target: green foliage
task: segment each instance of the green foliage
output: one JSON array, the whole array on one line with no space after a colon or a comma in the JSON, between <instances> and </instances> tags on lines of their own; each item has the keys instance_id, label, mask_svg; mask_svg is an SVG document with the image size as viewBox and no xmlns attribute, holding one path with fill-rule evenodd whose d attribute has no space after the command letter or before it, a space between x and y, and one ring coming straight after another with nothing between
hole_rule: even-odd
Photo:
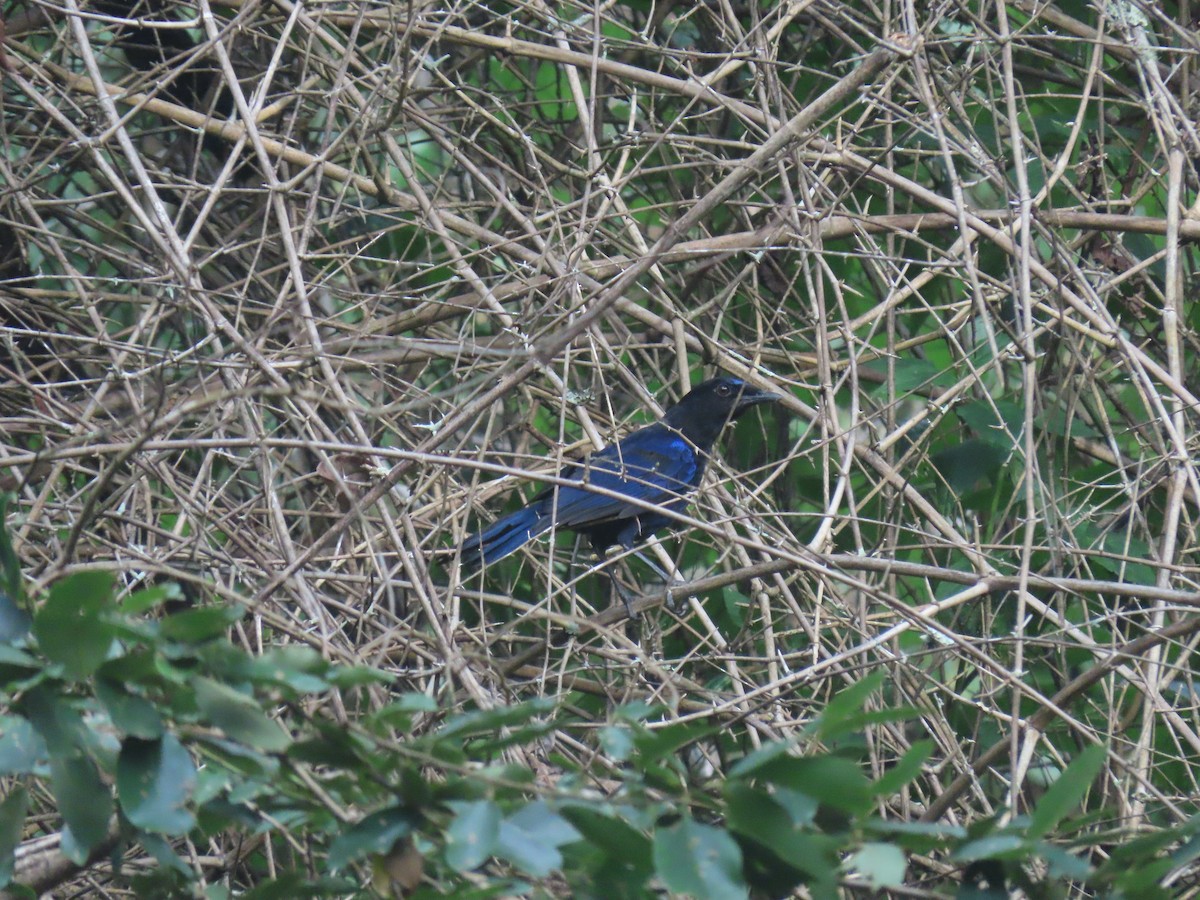
<instances>
[{"instance_id":1,"label":"green foliage","mask_svg":"<svg viewBox=\"0 0 1200 900\"><path fill-rule=\"evenodd\" d=\"M15 849L52 833L78 869L64 896L104 887L141 896L528 895L577 897L871 895L902 885L954 897L1161 897L1197 880L1196 604L1198 471L1196 167L1191 32L1148 3L926 3L912 24L875 3L384 4L216 5L202 24L190 0L143 0L122 20L117 4L6 6L0 137L0 518L0 701L0 883L24 877ZM687 513L697 521L662 537L670 584L636 557L612 565L647 611L626 630L586 547L564 531L475 574L456 567L462 533L541 489L556 463L649 420L691 380L747 370L789 396L726 434ZM891 42L905 52L794 133L780 127ZM696 203L707 205L684 234L673 229Z\"/></svg>"},{"instance_id":2,"label":"green foliage","mask_svg":"<svg viewBox=\"0 0 1200 900\"><path fill-rule=\"evenodd\" d=\"M939 852L968 866L988 865L1011 883L1034 885L1035 861L1046 867L1040 890L1065 882L1107 887L1114 896L1155 896L1164 867L1200 853L1196 828L1162 832L1121 850L1121 865L1092 863L1085 848L1104 839L1087 817L1076 818L1106 757L1103 747L1086 748L1052 783L1029 815L978 823L968 830L879 819L877 810L916 780L934 745L920 741L876 779L868 774L860 728L909 719L915 710L879 708L882 675L868 676L830 698L803 736L766 745L733 761L724 779L701 775L687 760L724 735L703 723L660 725L661 710L639 704L617 712L596 737L619 770L616 790L605 797L586 787L594 773L567 763L557 786L535 786L524 769L500 761L507 752L530 754L550 732L587 734L587 724L548 699L457 713L419 731L415 723L439 713L427 696L402 693L354 727L338 727L318 702L339 688L348 703L363 689L393 681L370 669L334 667L303 646L284 645L255 658L231 640L232 611L215 605L168 611L163 605L175 590L146 590L121 601L112 578L86 573L62 578L37 604L31 633L5 644L8 662L0 688L9 699L0 737L0 773L31 785L46 781L62 819L63 851L79 865L102 847L137 845L160 864L128 882L139 892L179 892L204 879L174 842L224 832L263 837L279 854L301 845L316 868L255 877L252 896L337 896L369 884L386 895L405 865L440 892L525 892L540 880L564 877L579 897L643 897L661 889L702 899L778 895L803 886L816 898L834 897L847 878L878 890L903 883L909 853ZM29 805L27 788L19 785L0 803L0 883L12 884L13 860ZM68 660L59 629L83 624L105 636Z\"/></svg>"}]
</instances>

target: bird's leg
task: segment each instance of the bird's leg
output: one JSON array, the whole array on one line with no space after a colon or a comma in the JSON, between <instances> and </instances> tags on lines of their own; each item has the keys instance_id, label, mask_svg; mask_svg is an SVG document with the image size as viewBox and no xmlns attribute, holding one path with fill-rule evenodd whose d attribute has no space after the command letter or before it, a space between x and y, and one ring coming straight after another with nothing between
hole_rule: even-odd
<instances>
[{"instance_id":1,"label":"bird's leg","mask_svg":"<svg viewBox=\"0 0 1200 900\"><path fill-rule=\"evenodd\" d=\"M628 616L631 620L637 618L637 614L633 607L633 595L626 591L617 578L613 568L606 568L606 573L610 582L612 593L621 599L625 607ZM610 597L610 604L613 602Z\"/></svg>"},{"instance_id":2,"label":"bird's leg","mask_svg":"<svg viewBox=\"0 0 1200 900\"><path fill-rule=\"evenodd\" d=\"M597 546L596 550L602 559L601 566L604 570L609 580L611 589L610 596L610 606L613 602L613 595L620 597L631 620L637 616L633 606L633 596L627 592L619 582L615 572L616 564L620 562L620 555L625 552L623 547L613 546L602 549Z\"/></svg>"},{"instance_id":3,"label":"bird's leg","mask_svg":"<svg viewBox=\"0 0 1200 900\"><path fill-rule=\"evenodd\" d=\"M672 563L673 574L669 574L652 560L642 551L633 551L635 555L655 573L663 582L665 593L665 603L670 612L678 612L676 605L676 599L673 592L673 586L685 583L685 579L680 577L676 568Z\"/></svg>"},{"instance_id":4,"label":"bird's leg","mask_svg":"<svg viewBox=\"0 0 1200 900\"><path fill-rule=\"evenodd\" d=\"M641 619L633 604L635 597L620 584L615 571L615 564L620 560L612 559L604 563L611 588L611 592L620 598L625 608L627 615L625 626L626 635L634 644L641 644ZM610 593L610 607L615 602Z\"/></svg>"},{"instance_id":5,"label":"bird's leg","mask_svg":"<svg viewBox=\"0 0 1200 900\"><path fill-rule=\"evenodd\" d=\"M647 566L656 575L667 585L677 580L671 576L656 563L649 558L642 550L636 550L632 553Z\"/></svg>"}]
</instances>

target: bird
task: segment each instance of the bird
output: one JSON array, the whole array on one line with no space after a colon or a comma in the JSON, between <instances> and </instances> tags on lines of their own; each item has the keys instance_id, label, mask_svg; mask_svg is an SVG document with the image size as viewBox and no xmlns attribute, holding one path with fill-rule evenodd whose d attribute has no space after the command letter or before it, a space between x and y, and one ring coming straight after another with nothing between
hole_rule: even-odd
<instances>
[{"instance_id":1,"label":"bird","mask_svg":"<svg viewBox=\"0 0 1200 900\"><path fill-rule=\"evenodd\" d=\"M756 405L782 400L782 395L752 387L737 377L721 376L700 383L666 411L661 420L637 430L564 470L561 482L545 489L524 506L464 539L459 548L463 566L473 570L497 562L554 527L569 529L588 538L597 555L604 560L610 547L619 545L628 551L676 520L654 508L680 514L687 506L690 494L699 486L714 444L726 426ZM629 600L610 573L613 587L629 604Z\"/></svg>"}]
</instances>

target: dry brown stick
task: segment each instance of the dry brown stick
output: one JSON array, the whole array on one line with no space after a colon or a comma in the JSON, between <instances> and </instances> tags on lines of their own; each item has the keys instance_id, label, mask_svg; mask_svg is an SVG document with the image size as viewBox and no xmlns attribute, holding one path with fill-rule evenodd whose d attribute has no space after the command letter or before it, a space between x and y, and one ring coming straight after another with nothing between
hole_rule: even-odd
<instances>
[{"instance_id":1,"label":"dry brown stick","mask_svg":"<svg viewBox=\"0 0 1200 900\"><path fill-rule=\"evenodd\" d=\"M1038 710L1026 719L1026 727L1041 733L1047 728L1061 709L1123 662L1133 661L1152 648L1200 631L1200 617L1191 616L1140 637L1112 650L1107 657L1096 662L1092 667L1075 678L1053 696L1050 704ZM927 808L920 820L928 822L940 819L960 795L969 787L973 780L989 768L993 762L1002 757L1010 745L1010 737L1004 736L977 757L969 770L958 775Z\"/></svg>"},{"instance_id":2,"label":"dry brown stick","mask_svg":"<svg viewBox=\"0 0 1200 900\"><path fill-rule=\"evenodd\" d=\"M475 418L479 412L534 373L544 361L552 358L610 306L633 281L654 264L657 254L677 243L685 230L682 226L669 231L646 256L619 277L592 301L591 308L573 324L540 344L533 355L487 390L446 417L435 432L419 445L417 452L427 452L441 445L444 434L452 434ZM733 173L710 193L713 206L788 145L800 138L819 117L859 88L896 55L894 50L882 46L848 76L794 117L784 132L770 140L747 161L745 174ZM328 544L361 518L362 513L387 495L412 464L402 460L330 528L315 537L306 550L293 560L256 594L257 601L268 597ZM78 84L79 89L88 89L89 83L55 67L58 77ZM356 184L372 184L370 180L337 166L342 179L353 179ZM245 126L221 125L221 134L242 134ZM488 234L497 248L507 243L503 236ZM484 229L462 220L476 236L485 233ZM420 206L411 198L405 197L409 210L418 211ZM740 374L750 374L744 364L739 364ZM927 504L920 504L926 514L932 509ZM280 143L280 152L293 152ZM686 214L683 220L699 221ZM943 520L935 513L935 523ZM451 216L442 217L449 225Z\"/></svg>"},{"instance_id":3,"label":"dry brown stick","mask_svg":"<svg viewBox=\"0 0 1200 900\"><path fill-rule=\"evenodd\" d=\"M1080 327L1089 329L1088 336L1109 348L1120 350L1136 367L1155 379L1191 408L1200 408L1200 401L1186 384L1182 384L1140 346L1134 343L1114 324L1105 311L1098 310L1041 261L1032 258L1029 262L1031 273L1045 287L1054 291L1080 318ZM839 149L825 139L815 137L813 143L822 145L825 151L820 158L831 162L838 161L850 169L872 177L913 198L949 215L958 213L951 200L902 175L882 169L871 160L854 151ZM1017 259L1020 251L1010 230L998 228L982 219L972 211L966 211L965 217L969 226L990 240L1007 254ZM1074 324L1072 319L1063 315L1063 322Z\"/></svg>"},{"instance_id":4,"label":"dry brown stick","mask_svg":"<svg viewBox=\"0 0 1200 900\"><path fill-rule=\"evenodd\" d=\"M795 239L789 229L778 227L688 242L662 240L637 262L616 258L582 267L592 278L603 278L623 269L626 274L620 283L609 287L614 292L656 263L681 261L716 254L762 249ZM830 239L848 236L861 229L869 233L910 232L957 227L957 213L937 212L860 217L835 215L821 221L820 237ZM275 140L262 137L262 147L268 154L306 168L319 167L324 177L351 184L366 195L382 197L403 211L418 212L420 205L413 196L393 188L382 188L376 181ZM1038 211L1036 221L1061 227L1153 234L1166 233L1166 220L1154 217L1072 211ZM144 94L128 93L111 84L105 89L120 101L235 142L246 133L245 125L218 121L184 107ZM481 227L470 220L445 211L441 217L447 227L527 263L539 264L543 254ZM425 304L407 313L396 325L402 329L427 325L445 318L448 305L473 310L481 299L474 293ZM92 82L44 61L41 65L75 90L95 94ZM1008 225L1013 219L1008 210L970 210L969 219L987 224ZM619 297L614 301L619 311L638 317L659 319L645 307ZM852 85L846 79L792 120L821 112L820 101L833 92L841 94ZM1179 236L1189 239L1200 238L1200 221L1186 220L1180 223ZM493 297L511 297L523 293L522 284L493 287ZM670 323L656 322L663 334L674 335ZM709 207L696 204L697 222ZM728 179L744 180L738 169ZM892 179L908 187L907 178ZM863 171L874 171L868 164ZM724 194L712 193L719 200Z\"/></svg>"},{"instance_id":5,"label":"dry brown stick","mask_svg":"<svg viewBox=\"0 0 1200 900\"><path fill-rule=\"evenodd\" d=\"M893 46L878 46L858 67L813 101L774 133L753 153L682 215L671 223L649 251L636 260L611 282L590 302L588 311L555 336L554 340L537 351L541 359L549 359L557 350L585 331L597 319L668 251L682 240L683 236L729 198L752 177L758 175L786 148L806 136L809 129L825 114L842 103L871 80L899 55Z\"/></svg>"},{"instance_id":6,"label":"dry brown stick","mask_svg":"<svg viewBox=\"0 0 1200 900\"><path fill-rule=\"evenodd\" d=\"M134 447L157 453L173 453L185 448L210 445L230 449L243 447L312 448L331 454L362 452L361 446L353 443L315 442L310 440L229 438L208 441L156 439L154 433L194 414L208 404L229 404L238 396L290 396L260 389L239 395L220 393L191 402L158 417L131 442L95 442L54 450L12 454L0 462L3 468L17 468L40 461L72 459L90 455L129 454ZM999 574L981 576L959 569L852 554L825 554L805 550L805 560L832 570L876 572L985 588L985 594L1019 589L1019 577ZM1159 601L1200 608L1200 591L1186 591L1119 581L1053 576L1031 573L1028 588L1040 590L1061 591L1073 594L1096 593ZM379 458L408 464L451 465L502 475L533 477L547 485L571 483L551 472L533 473L477 460L396 448L376 449ZM738 581L793 569L805 562L799 558L774 560L700 579L677 587L680 592L706 592ZM639 600L634 609L647 609L661 604L662 597L655 593ZM705 525L683 514L670 514L681 523L698 528ZM606 625L617 619L602 618L595 620ZM751 545L752 549L762 552L766 547Z\"/></svg>"},{"instance_id":7,"label":"dry brown stick","mask_svg":"<svg viewBox=\"0 0 1200 900\"><path fill-rule=\"evenodd\" d=\"M827 554L811 553L812 563L829 570L870 572L980 587L979 596L1017 590L1022 587L1022 576L993 575L982 577L965 571L930 565L859 556L855 554ZM1090 579L1046 576L1030 573L1023 583L1028 589L1061 592L1072 594L1100 593L1200 608L1200 591L1179 591L1156 586ZM660 607L671 597L706 593L740 582L797 569L801 565L794 559L776 559L707 576L634 598L629 607L636 615ZM608 629L628 617L625 606L613 606L587 618L581 624L589 628ZM501 664L501 671L514 671L546 648L539 644Z\"/></svg>"},{"instance_id":8,"label":"dry brown stick","mask_svg":"<svg viewBox=\"0 0 1200 900\"><path fill-rule=\"evenodd\" d=\"M778 129L781 123L752 106L717 94L709 88L644 69L554 47L452 27L415 23L411 28L426 37L440 37L455 42L589 69L594 66L605 74L673 92L702 102L734 108L739 114L767 128ZM858 227L869 232L943 230L957 225L957 216L946 213L918 213L861 217L834 216L821 222L821 236L831 238L850 236ZM1034 218L1045 224L1090 230L1166 234L1166 220L1157 217L1071 211L1039 211ZM242 137L243 126L214 120L208 116L146 94L128 93L116 86L108 86L109 92L122 102L234 141ZM264 145L272 154L305 167L320 165L325 176L338 181L352 181L364 194L379 196L378 184L367 178L282 143L264 139ZM717 252L759 248L755 241L761 232L746 232L678 245L675 251L659 250L661 261L675 261L702 251ZM95 93L90 82L42 61L60 79L85 93ZM972 210L970 215L984 222L1010 224L1013 215L1007 210ZM389 190L389 200L409 212L417 209L416 200L400 191ZM454 217L446 220L451 227L464 225L463 235L480 238L480 229L472 222ZM1189 220L1181 223L1180 236L1189 239L1200 238L1200 222ZM22 51L35 58L36 54L22 47ZM817 110L814 104L800 114ZM614 260L609 265L620 266L622 261ZM840 83L829 90L841 90Z\"/></svg>"},{"instance_id":9,"label":"dry brown stick","mask_svg":"<svg viewBox=\"0 0 1200 900\"><path fill-rule=\"evenodd\" d=\"M82 871L101 861L107 863L109 855L116 846L120 837L119 823L114 819L110 824L106 835L90 852L86 863L82 866L67 857L61 849L61 833L43 836L23 842L17 849L13 874L14 883L29 889L39 896L73 878ZM0 891L0 900L9 900L16 895L9 891Z\"/></svg>"},{"instance_id":10,"label":"dry brown stick","mask_svg":"<svg viewBox=\"0 0 1200 900\"><path fill-rule=\"evenodd\" d=\"M401 24L389 13L342 13L331 11L320 14L322 23L340 26L363 26L382 31L400 31L430 40L439 40L512 56L523 57L568 65L587 71L594 70L604 75L679 94L706 103L718 103L759 124L770 126L761 111L750 105L722 95L706 84L672 77L655 71L556 46L441 23L415 19ZM1109 38L1095 28L1047 4L1030 0L1017 0L1016 5L1030 15L1042 18L1052 26L1087 42L1101 44L1105 51L1129 63L1136 62L1135 53L1124 43ZM40 8L10 17L9 35L14 37L44 22L49 15ZM240 10L247 5L246 0L223 0L221 5ZM1166 64L1161 64L1164 76L1171 74Z\"/></svg>"},{"instance_id":11,"label":"dry brown stick","mask_svg":"<svg viewBox=\"0 0 1200 900\"><path fill-rule=\"evenodd\" d=\"M380 197L405 212L420 212L420 204L411 195L389 186L382 190L377 182L368 177L277 140L262 135L260 139L263 151L272 158L290 162L306 170L319 169L322 176L338 182L348 183L367 196ZM191 128L199 129L234 143L249 135L245 124L216 120L209 116L144 93L130 93L115 85L105 84L104 91L118 102L145 110ZM506 237L483 228L468 219L449 213L443 213L444 222L460 234L487 244L524 262L536 264L540 258L539 254ZM41 60L36 64L25 62L23 57L38 58L32 51L22 45L16 45L23 55L17 58L20 68L34 74L44 71L71 89L94 96L98 94L91 80L72 73L46 60Z\"/></svg>"},{"instance_id":12,"label":"dry brown stick","mask_svg":"<svg viewBox=\"0 0 1200 900\"><path fill-rule=\"evenodd\" d=\"M810 236L797 234L789 227L781 225L750 231L737 232L678 243L659 257L659 263L679 263L742 252L758 252L812 241ZM873 216L830 215L819 220L818 233L821 240L841 239L858 233L879 234L914 234L930 231L943 231L958 227L958 216L947 213L911 213ZM1037 210L1034 215L1035 221L1047 226L1088 231L1166 235L1167 219L1158 217L1068 210ZM372 323L369 330L392 334L422 327L479 310L482 300L476 292L470 291L425 304ZM490 289L497 300L510 300L553 284L553 276L542 275L519 281L498 285ZM581 261L579 271L596 280L612 277L633 263L629 257L614 256L604 260ZM971 210L971 215L982 221L999 226L1012 225L1013 213L1005 209ZM1179 225L1179 237L1189 240L1200 240L1200 220L1182 220ZM657 324L664 335L673 335L670 324L661 319Z\"/></svg>"}]
</instances>

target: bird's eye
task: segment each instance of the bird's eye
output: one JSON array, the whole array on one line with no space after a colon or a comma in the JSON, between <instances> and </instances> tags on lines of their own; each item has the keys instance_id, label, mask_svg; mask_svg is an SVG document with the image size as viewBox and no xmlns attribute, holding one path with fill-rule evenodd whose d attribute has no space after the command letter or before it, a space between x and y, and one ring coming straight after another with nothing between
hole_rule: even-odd
<instances>
[{"instance_id":1,"label":"bird's eye","mask_svg":"<svg viewBox=\"0 0 1200 900\"><path fill-rule=\"evenodd\" d=\"M729 395L731 391L731 387L727 384L721 384L717 389L717 393L721 396L725 396Z\"/></svg>"}]
</instances>

